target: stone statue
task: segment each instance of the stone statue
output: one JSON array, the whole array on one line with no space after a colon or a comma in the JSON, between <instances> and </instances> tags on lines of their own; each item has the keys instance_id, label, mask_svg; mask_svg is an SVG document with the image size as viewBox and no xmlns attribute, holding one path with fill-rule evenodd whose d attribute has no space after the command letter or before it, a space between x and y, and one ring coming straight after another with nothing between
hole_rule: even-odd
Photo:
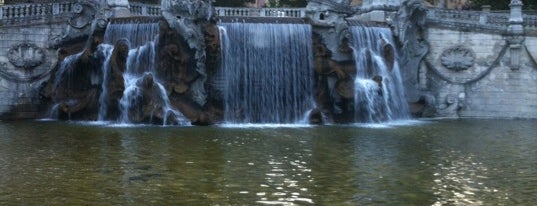
<instances>
[{"instance_id":1,"label":"stone statue","mask_svg":"<svg viewBox=\"0 0 537 206\"><path fill-rule=\"evenodd\" d=\"M420 64L423 60L425 56L429 51L429 46L425 39L426 14L427 10L422 1L416 0L409 0L404 2L397 14L393 22L394 32L399 43L400 61L401 65L400 66L404 84L407 97L410 102L418 101L422 93L418 90L419 86L418 73Z\"/></svg>"}]
</instances>

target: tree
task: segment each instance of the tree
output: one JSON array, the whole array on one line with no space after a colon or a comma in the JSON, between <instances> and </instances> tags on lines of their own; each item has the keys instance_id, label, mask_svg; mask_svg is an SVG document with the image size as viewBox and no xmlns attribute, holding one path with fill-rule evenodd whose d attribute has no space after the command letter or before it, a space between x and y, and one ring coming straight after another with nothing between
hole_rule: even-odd
<instances>
[{"instance_id":1,"label":"tree","mask_svg":"<svg viewBox=\"0 0 537 206\"><path fill-rule=\"evenodd\" d=\"M256 1L254 0L216 0L213 5L215 6L222 7L244 7L246 3L253 3Z\"/></svg>"},{"instance_id":2,"label":"tree","mask_svg":"<svg viewBox=\"0 0 537 206\"><path fill-rule=\"evenodd\" d=\"M509 4L510 4L510 0L470 0L470 7L475 10L480 10L483 5L490 5L492 10L508 10L510 9ZM537 8L537 2L534 0L522 0L523 4L524 4L523 9L526 10L536 10Z\"/></svg>"},{"instance_id":3,"label":"tree","mask_svg":"<svg viewBox=\"0 0 537 206\"><path fill-rule=\"evenodd\" d=\"M280 0L279 3L282 7L306 7L307 5L307 1L305 0Z\"/></svg>"}]
</instances>

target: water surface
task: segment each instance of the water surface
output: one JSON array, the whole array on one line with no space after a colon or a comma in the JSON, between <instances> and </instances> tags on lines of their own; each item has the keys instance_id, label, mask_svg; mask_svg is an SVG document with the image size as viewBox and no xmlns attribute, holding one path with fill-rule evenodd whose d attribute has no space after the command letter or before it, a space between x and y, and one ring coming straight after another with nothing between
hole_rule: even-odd
<instances>
[{"instance_id":1,"label":"water surface","mask_svg":"<svg viewBox=\"0 0 537 206\"><path fill-rule=\"evenodd\" d=\"M312 127L253 127L247 128L225 127L161 127L155 126L133 127L110 127L77 123L55 122L0 122L0 205L238 205L251 204L342 205L530 205L537 202L537 120L435 120L409 124L328 126Z\"/></svg>"}]
</instances>

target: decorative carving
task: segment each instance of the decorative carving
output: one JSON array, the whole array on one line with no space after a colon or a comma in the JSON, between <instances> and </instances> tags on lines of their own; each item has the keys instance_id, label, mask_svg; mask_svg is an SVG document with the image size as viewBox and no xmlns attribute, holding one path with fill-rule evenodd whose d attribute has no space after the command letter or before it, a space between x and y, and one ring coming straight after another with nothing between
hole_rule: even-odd
<instances>
[{"instance_id":1,"label":"decorative carving","mask_svg":"<svg viewBox=\"0 0 537 206\"><path fill-rule=\"evenodd\" d=\"M207 100L207 95L204 86L207 76L205 62L206 64L205 37L202 29L213 17L214 13L214 9L210 0L197 0L193 1L181 0L163 0L161 3L162 14L169 24L170 28L174 29L178 34L184 38L187 44L188 48L193 50L194 52L193 56L195 60L194 65L195 63L196 72L201 76L194 82L190 84L190 94L196 103L204 106Z\"/></svg>"},{"instance_id":2,"label":"decorative carving","mask_svg":"<svg viewBox=\"0 0 537 206\"><path fill-rule=\"evenodd\" d=\"M34 44L26 43L16 45L9 49L7 55L10 63L19 68L32 69L44 63L45 59L45 51L41 48Z\"/></svg>"},{"instance_id":3,"label":"decorative carving","mask_svg":"<svg viewBox=\"0 0 537 206\"><path fill-rule=\"evenodd\" d=\"M409 101L414 102L422 95L419 89L419 83L418 76L419 67L424 58L429 51L429 45L425 34L427 23L426 25L427 8L422 1L416 0L403 1L404 2L394 18L393 25L394 34L399 42L400 47L398 50L400 54L400 68L406 68L401 72L405 88L405 93Z\"/></svg>"},{"instance_id":4,"label":"decorative carving","mask_svg":"<svg viewBox=\"0 0 537 206\"><path fill-rule=\"evenodd\" d=\"M465 97L465 93L459 93L459 95L453 94L449 94L445 96L445 102L438 106L437 110L438 116L447 117L458 117L458 112L464 107Z\"/></svg>"},{"instance_id":5,"label":"decorative carving","mask_svg":"<svg viewBox=\"0 0 537 206\"><path fill-rule=\"evenodd\" d=\"M475 56L474 52L470 49L462 46L456 46L445 50L440 57L442 65L448 69L455 71L461 71L466 70L473 66L475 61Z\"/></svg>"},{"instance_id":6,"label":"decorative carving","mask_svg":"<svg viewBox=\"0 0 537 206\"><path fill-rule=\"evenodd\" d=\"M73 16L69 21L69 25L77 29L81 29L91 24L94 19L97 12L96 8L99 8L95 5L94 5L89 1L86 1L82 2L78 2L74 4L73 3L72 10L74 14Z\"/></svg>"}]
</instances>

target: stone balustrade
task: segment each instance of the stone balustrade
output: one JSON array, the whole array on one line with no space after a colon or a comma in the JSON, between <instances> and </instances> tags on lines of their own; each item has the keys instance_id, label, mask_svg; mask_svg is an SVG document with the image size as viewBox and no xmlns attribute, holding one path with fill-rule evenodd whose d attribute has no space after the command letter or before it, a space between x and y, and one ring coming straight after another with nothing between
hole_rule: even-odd
<instances>
[{"instance_id":1,"label":"stone balustrade","mask_svg":"<svg viewBox=\"0 0 537 206\"><path fill-rule=\"evenodd\" d=\"M59 2L55 3L33 4L24 4L4 5L0 7L0 20L21 19L28 19L41 18L45 16L52 15L62 15L66 13L71 13L73 8L73 2Z\"/></svg>"},{"instance_id":2,"label":"stone balustrade","mask_svg":"<svg viewBox=\"0 0 537 206\"><path fill-rule=\"evenodd\" d=\"M530 29L537 30L537 15L527 15L525 16L524 17L524 25L526 29Z\"/></svg>"},{"instance_id":3,"label":"stone balustrade","mask_svg":"<svg viewBox=\"0 0 537 206\"><path fill-rule=\"evenodd\" d=\"M503 13L497 12L477 11L459 10L437 9L428 9L427 18L428 23L439 26L444 27L460 29L471 31L481 30L495 32L504 33L507 31L509 24L509 10ZM533 15L525 14L523 25L526 31L530 33L537 33L537 15Z\"/></svg>"},{"instance_id":4,"label":"stone balustrade","mask_svg":"<svg viewBox=\"0 0 537 206\"><path fill-rule=\"evenodd\" d=\"M161 14L161 12L160 5L151 5L140 3L130 3L130 9L131 15L138 16L160 16Z\"/></svg>"},{"instance_id":5,"label":"stone balustrade","mask_svg":"<svg viewBox=\"0 0 537 206\"><path fill-rule=\"evenodd\" d=\"M232 17L287 17L302 18L306 16L305 8L243 8L221 7L215 7L216 13L217 16ZM132 15L137 16L157 16L161 15L161 10L159 5L151 5L139 3L130 3L130 11Z\"/></svg>"},{"instance_id":6,"label":"stone balustrade","mask_svg":"<svg viewBox=\"0 0 537 206\"><path fill-rule=\"evenodd\" d=\"M242 8L220 7L216 7L216 15L218 16L227 17L231 16L232 17L286 17L303 18L306 16L306 12L305 8Z\"/></svg>"},{"instance_id":7,"label":"stone balustrade","mask_svg":"<svg viewBox=\"0 0 537 206\"><path fill-rule=\"evenodd\" d=\"M456 10L444 9L429 9L427 13L427 23L443 27L453 28L458 29L463 29L471 31L476 30L490 30L498 32L503 33L507 30L509 23L509 13L495 13L479 11Z\"/></svg>"},{"instance_id":8,"label":"stone balustrade","mask_svg":"<svg viewBox=\"0 0 537 206\"><path fill-rule=\"evenodd\" d=\"M509 15L508 11L504 12L478 11L455 10L430 8L427 14L427 22L433 25L457 29L464 29L470 31L490 31L494 32L505 33L509 25ZM74 12L75 2L64 2L45 3L31 4L17 4L0 6L0 21L32 19L42 19L46 16L65 16L65 14L70 14ZM283 17L302 18L306 17L306 8L245 8L215 7L215 16L226 17ZM130 3L130 11L133 16L160 16L161 12L160 5L137 3ZM524 14L524 29L529 33L537 34L537 15L533 14Z\"/></svg>"}]
</instances>

